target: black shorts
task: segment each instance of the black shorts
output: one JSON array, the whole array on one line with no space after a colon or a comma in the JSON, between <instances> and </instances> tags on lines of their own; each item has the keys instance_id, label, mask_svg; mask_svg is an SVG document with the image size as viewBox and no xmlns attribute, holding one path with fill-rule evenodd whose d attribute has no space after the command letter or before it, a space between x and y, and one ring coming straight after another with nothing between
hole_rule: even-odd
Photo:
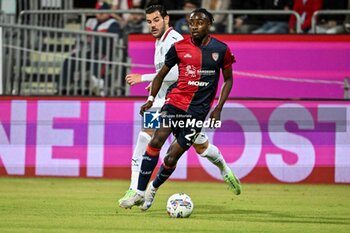
<instances>
[{"instance_id":1,"label":"black shorts","mask_svg":"<svg viewBox=\"0 0 350 233\"><path fill-rule=\"evenodd\" d=\"M162 108L162 113L163 123L162 127L171 127L172 131L180 146L186 150L188 150L194 142L197 137L201 131L202 127L198 127L197 121L204 121L203 117L194 116L189 114L182 110L169 104L165 104Z\"/></svg>"}]
</instances>

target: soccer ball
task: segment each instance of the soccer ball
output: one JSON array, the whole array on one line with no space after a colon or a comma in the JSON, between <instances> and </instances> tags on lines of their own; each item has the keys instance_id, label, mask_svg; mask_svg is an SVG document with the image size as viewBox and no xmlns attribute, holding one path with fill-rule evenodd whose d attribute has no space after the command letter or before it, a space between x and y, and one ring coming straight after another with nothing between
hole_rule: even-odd
<instances>
[{"instance_id":1,"label":"soccer ball","mask_svg":"<svg viewBox=\"0 0 350 233\"><path fill-rule=\"evenodd\" d=\"M192 213L194 206L193 202L189 196L183 193L178 193L174 194L170 197L169 198L167 202L167 212L171 218L185 218L189 217Z\"/></svg>"}]
</instances>

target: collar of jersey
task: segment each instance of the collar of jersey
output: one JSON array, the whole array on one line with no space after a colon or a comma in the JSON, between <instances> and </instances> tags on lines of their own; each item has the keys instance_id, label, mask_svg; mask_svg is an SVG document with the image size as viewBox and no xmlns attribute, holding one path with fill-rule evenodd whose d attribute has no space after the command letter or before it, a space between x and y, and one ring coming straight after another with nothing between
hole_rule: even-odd
<instances>
[{"instance_id":1,"label":"collar of jersey","mask_svg":"<svg viewBox=\"0 0 350 233\"><path fill-rule=\"evenodd\" d=\"M168 29L163 35L161 39L162 43L166 38L167 36L173 28L171 27L168 28Z\"/></svg>"}]
</instances>

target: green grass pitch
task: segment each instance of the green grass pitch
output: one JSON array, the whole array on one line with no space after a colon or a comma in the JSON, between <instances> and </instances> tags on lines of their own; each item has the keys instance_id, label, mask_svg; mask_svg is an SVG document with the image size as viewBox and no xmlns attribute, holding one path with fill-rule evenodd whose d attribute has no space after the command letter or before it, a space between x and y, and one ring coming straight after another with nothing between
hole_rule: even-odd
<instances>
[{"instance_id":1,"label":"green grass pitch","mask_svg":"<svg viewBox=\"0 0 350 233\"><path fill-rule=\"evenodd\" d=\"M153 206L146 212L141 212L137 207L130 210L120 209L117 205L117 199L123 195L125 190L128 186L128 181L91 179L45 178L9 178L1 177L0 182L0 232L82 232L86 233L121 232L125 233L152 232L188 232L192 233L233 232L300 232L304 233L317 232L350 232L350 185L329 185L243 184L243 193L239 196L234 196L226 187L225 183L205 183L169 181L162 186L157 195ZM175 192L184 192L191 196L194 203L194 211L189 219L175 219L169 218L166 212L166 199Z\"/></svg>"}]
</instances>

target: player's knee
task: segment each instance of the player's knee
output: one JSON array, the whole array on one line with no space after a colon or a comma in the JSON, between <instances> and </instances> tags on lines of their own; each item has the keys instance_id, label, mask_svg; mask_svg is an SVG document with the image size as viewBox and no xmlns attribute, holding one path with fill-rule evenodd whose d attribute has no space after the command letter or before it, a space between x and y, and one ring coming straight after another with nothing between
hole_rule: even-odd
<instances>
[{"instance_id":1,"label":"player's knee","mask_svg":"<svg viewBox=\"0 0 350 233\"><path fill-rule=\"evenodd\" d=\"M166 155L164 159L164 163L167 167L171 167L172 168L176 166L177 162L177 161L176 157L170 155L167 155L167 157Z\"/></svg>"},{"instance_id":2,"label":"player's knee","mask_svg":"<svg viewBox=\"0 0 350 233\"><path fill-rule=\"evenodd\" d=\"M205 142L202 144L193 144L193 148L194 147L197 154L202 155L207 149L209 144L207 140L206 142Z\"/></svg>"}]
</instances>

